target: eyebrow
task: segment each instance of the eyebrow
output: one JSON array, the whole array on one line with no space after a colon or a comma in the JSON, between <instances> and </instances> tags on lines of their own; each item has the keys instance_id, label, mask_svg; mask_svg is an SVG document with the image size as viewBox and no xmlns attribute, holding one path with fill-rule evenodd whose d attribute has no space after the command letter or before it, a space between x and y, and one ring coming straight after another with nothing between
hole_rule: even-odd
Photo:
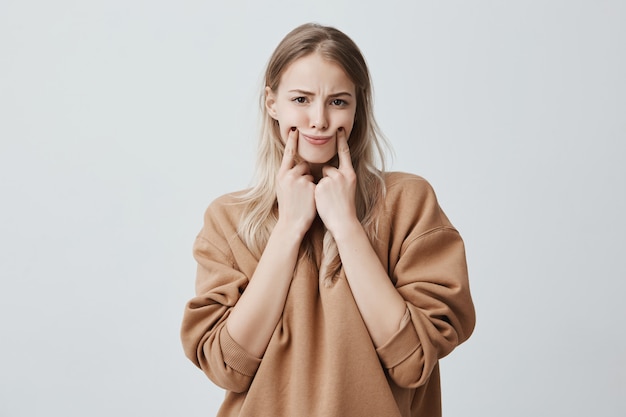
<instances>
[{"instance_id":1,"label":"eyebrow","mask_svg":"<svg viewBox=\"0 0 626 417\"><path fill-rule=\"evenodd\" d=\"M334 93L329 95L328 97L331 98L343 96L347 96L352 97L352 94L348 92L344 91L336 93ZM296 93L304 95L316 95L313 93L305 90L297 89L287 91L290 93Z\"/></svg>"}]
</instances>

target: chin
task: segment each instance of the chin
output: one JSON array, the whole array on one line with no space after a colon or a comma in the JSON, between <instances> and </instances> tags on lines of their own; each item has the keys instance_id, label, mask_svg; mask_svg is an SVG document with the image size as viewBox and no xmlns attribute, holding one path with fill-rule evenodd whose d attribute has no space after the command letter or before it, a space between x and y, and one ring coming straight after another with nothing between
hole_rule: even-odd
<instances>
[{"instance_id":1,"label":"chin","mask_svg":"<svg viewBox=\"0 0 626 417\"><path fill-rule=\"evenodd\" d=\"M336 151L335 147L332 152L324 152L320 149L307 149L307 147L303 147L298 150L299 155L303 160L311 164L327 164L336 157Z\"/></svg>"},{"instance_id":2,"label":"chin","mask_svg":"<svg viewBox=\"0 0 626 417\"><path fill-rule=\"evenodd\" d=\"M333 160L336 154L332 155L308 155L305 153L300 155L302 159L303 160L310 164L327 164Z\"/></svg>"}]
</instances>

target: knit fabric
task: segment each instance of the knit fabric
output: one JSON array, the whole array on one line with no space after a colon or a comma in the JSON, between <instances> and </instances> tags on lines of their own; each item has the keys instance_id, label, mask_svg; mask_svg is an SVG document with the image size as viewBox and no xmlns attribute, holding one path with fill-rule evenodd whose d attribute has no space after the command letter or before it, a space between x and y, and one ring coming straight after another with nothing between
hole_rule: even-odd
<instances>
[{"instance_id":1,"label":"knit fabric","mask_svg":"<svg viewBox=\"0 0 626 417\"><path fill-rule=\"evenodd\" d=\"M206 211L203 227L196 239L193 250L197 262L196 295L185 307L181 333L185 353L214 383L227 391L218 417L366 417L441 417L441 398L438 361L470 336L474 328L475 316L469 286L463 240L441 209L430 185L421 177L403 173L386 173L385 210L380 220L379 237L371 244L397 290L406 301L407 309L398 331L382 346L375 348L364 324L343 271L333 285L325 287L319 274L319 265L308 257L301 257L296 267L283 311L263 358L257 358L249 354L231 338L225 326L230 310L237 302L259 262L236 233L243 207L233 193L217 198ZM321 251L322 230L313 230L311 234L315 251Z\"/></svg>"}]
</instances>

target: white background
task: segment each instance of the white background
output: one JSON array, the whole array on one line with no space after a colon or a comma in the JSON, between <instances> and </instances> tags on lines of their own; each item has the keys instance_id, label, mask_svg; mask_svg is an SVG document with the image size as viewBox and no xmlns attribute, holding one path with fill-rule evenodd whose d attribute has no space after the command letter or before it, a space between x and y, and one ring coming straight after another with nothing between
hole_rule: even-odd
<instances>
[{"instance_id":1,"label":"white background","mask_svg":"<svg viewBox=\"0 0 626 417\"><path fill-rule=\"evenodd\" d=\"M626 243L626 4L622 1L348 1L238 1L227 3L192 1L53 1L1 0L0 15L0 416L210 416L216 412L223 394L183 356L178 333L184 305L192 296L195 266L190 249L206 206L218 195L246 187L251 179L257 127L257 101L264 64L281 38L294 27L310 20L339 27L357 41L369 63L375 86L377 118L397 153L392 168L421 174L432 183L447 214L465 237L478 322L474 336L441 362L445 416L626 416Z\"/></svg>"}]
</instances>

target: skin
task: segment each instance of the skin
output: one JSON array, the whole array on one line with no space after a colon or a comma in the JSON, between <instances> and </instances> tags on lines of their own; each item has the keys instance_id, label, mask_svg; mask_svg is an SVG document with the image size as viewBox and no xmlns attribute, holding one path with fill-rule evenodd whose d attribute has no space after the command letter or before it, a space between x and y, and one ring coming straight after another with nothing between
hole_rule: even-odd
<instances>
[{"instance_id":1,"label":"skin","mask_svg":"<svg viewBox=\"0 0 626 417\"><path fill-rule=\"evenodd\" d=\"M375 347L383 346L400 327L400 323L406 310L406 304L389 279L356 215L355 199L357 179L352 165L348 140L354 121L356 108L354 84L340 67L317 54L312 54L296 60L285 70L276 93L266 89L266 104L269 114L278 120L285 147L282 163L277 176L278 220L246 290L232 310L226 325L231 337L253 356L262 357L282 313L302 241L317 215L335 239L350 288ZM339 162L337 167L327 163L336 158Z\"/></svg>"},{"instance_id":2,"label":"skin","mask_svg":"<svg viewBox=\"0 0 626 417\"><path fill-rule=\"evenodd\" d=\"M282 140L286 143L290 130L296 128L298 132L297 153L301 159L307 162L314 176L318 179L322 176L321 168L337 154L337 133L341 127L349 137L353 126L356 110L356 97L354 84L347 76L341 67L326 60L320 54L311 54L297 60L287 67L281 77L279 85L275 92L266 87L266 108L271 117L278 121Z\"/></svg>"}]
</instances>

